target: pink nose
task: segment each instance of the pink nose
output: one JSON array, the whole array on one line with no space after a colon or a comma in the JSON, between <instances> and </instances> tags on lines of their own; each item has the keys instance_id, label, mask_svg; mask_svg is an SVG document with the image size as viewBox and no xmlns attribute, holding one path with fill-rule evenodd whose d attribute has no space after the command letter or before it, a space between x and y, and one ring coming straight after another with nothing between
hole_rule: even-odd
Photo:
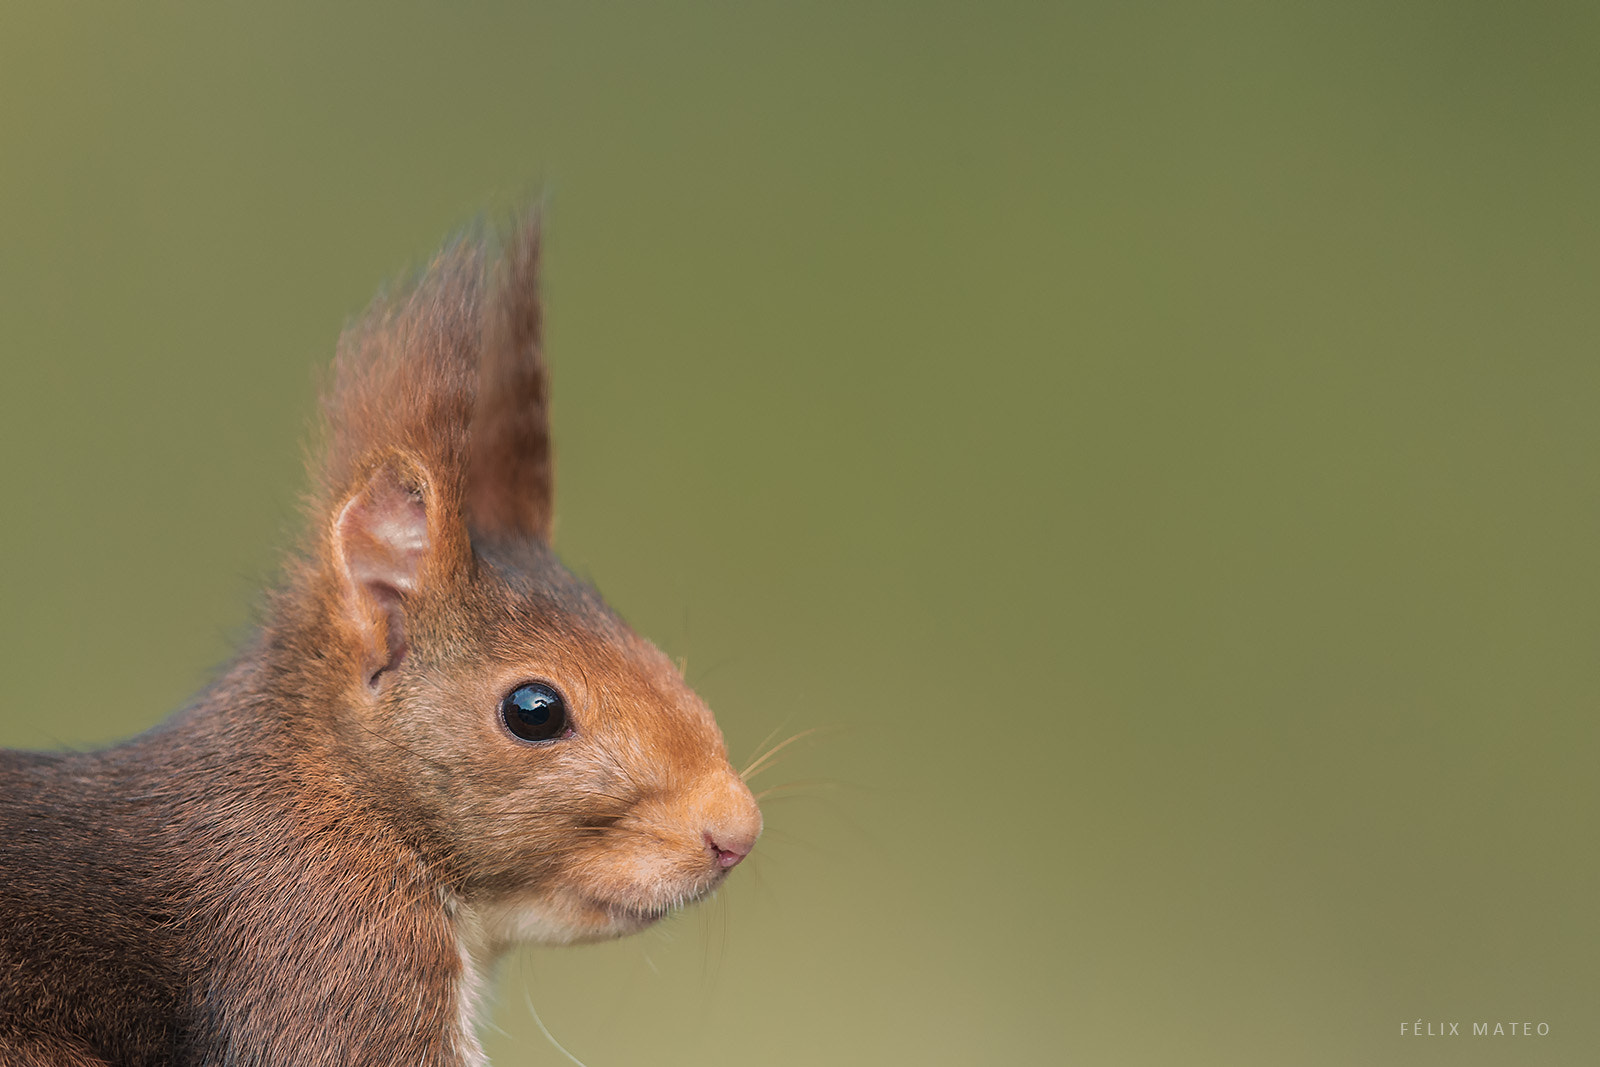
<instances>
[{"instance_id":1,"label":"pink nose","mask_svg":"<svg viewBox=\"0 0 1600 1067\"><path fill-rule=\"evenodd\" d=\"M705 832L704 838L708 846L716 856L718 864L725 869L734 867L747 856L753 847L754 841L731 834L724 834L722 838L714 837L711 832Z\"/></svg>"}]
</instances>

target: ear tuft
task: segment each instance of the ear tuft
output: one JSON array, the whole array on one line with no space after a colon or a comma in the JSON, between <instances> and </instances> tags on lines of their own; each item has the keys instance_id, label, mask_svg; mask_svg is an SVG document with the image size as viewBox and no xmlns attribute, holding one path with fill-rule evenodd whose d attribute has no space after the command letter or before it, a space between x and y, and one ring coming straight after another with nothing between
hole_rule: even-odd
<instances>
[{"instance_id":1,"label":"ear tuft","mask_svg":"<svg viewBox=\"0 0 1600 1067\"><path fill-rule=\"evenodd\" d=\"M474 404L481 336L484 249L480 241L461 240L439 253L415 283L376 301L364 317L341 336L331 384L325 396L326 444L314 469L318 490L309 502L315 530L318 579L333 597L340 625L354 630L370 682L399 664L406 651L406 598L431 581L450 581L471 567L471 550L464 514L469 428Z\"/></svg>"},{"instance_id":2,"label":"ear tuft","mask_svg":"<svg viewBox=\"0 0 1600 1067\"><path fill-rule=\"evenodd\" d=\"M326 443L313 467L317 488L307 505L313 520L315 566L307 571L334 602L340 623L354 628L374 682L400 662L406 651L407 614L421 589L436 590L473 572L472 535L495 539L550 538L552 472L538 286L540 233L536 214L519 226L496 258L488 236L465 236L438 254L415 282L379 300L341 337L332 380L324 399Z\"/></svg>"},{"instance_id":3,"label":"ear tuft","mask_svg":"<svg viewBox=\"0 0 1600 1067\"><path fill-rule=\"evenodd\" d=\"M314 470L320 491L312 504L322 521L350 498L376 456L395 453L411 456L427 472L434 492L447 508L459 508L466 476L469 425L475 400L481 329L481 298L484 252L478 242L460 241L440 252L414 285L375 301L364 317L341 335L332 381L324 399L327 444Z\"/></svg>"},{"instance_id":4,"label":"ear tuft","mask_svg":"<svg viewBox=\"0 0 1600 1067\"><path fill-rule=\"evenodd\" d=\"M540 221L534 214L516 229L494 275L496 290L484 308L483 349L479 366L479 383L471 427L467 512L470 525L478 533L497 539L536 538L549 541L553 522L553 472L548 413L548 376L542 353L542 316L539 294Z\"/></svg>"}]
</instances>

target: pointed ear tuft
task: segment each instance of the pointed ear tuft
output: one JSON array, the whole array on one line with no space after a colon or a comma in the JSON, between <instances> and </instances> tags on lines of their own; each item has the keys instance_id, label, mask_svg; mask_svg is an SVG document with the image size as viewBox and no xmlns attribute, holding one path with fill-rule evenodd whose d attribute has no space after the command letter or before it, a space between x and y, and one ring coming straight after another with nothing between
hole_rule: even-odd
<instances>
[{"instance_id":1,"label":"pointed ear tuft","mask_svg":"<svg viewBox=\"0 0 1600 1067\"><path fill-rule=\"evenodd\" d=\"M316 566L308 571L331 606L335 625L354 639L368 681L374 684L402 661L407 649L407 612L414 607L414 594L471 575L472 557L464 505L469 450L468 435L474 406L482 320L483 244L462 239L440 252L414 283L376 301L364 317L341 336L331 384L325 396L325 446L312 467L317 489L308 501Z\"/></svg>"},{"instance_id":2,"label":"pointed ear tuft","mask_svg":"<svg viewBox=\"0 0 1600 1067\"><path fill-rule=\"evenodd\" d=\"M468 432L475 400L480 345L483 250L479 242L460 241L442 250L413 285L375 301L363 318L341 335L332 380L322 402L326 416L326 447L312 469L319 489L311 504L320 524L349 499L375 457L387 453L408 454L427 470L434 491L457 508L463 499L468 459Z\"/></svg>"},{"instance_id":3,"label":"pointed ear tuft","mask_svg":"<svg viewBox=\"0 0 1600 1067\"><path fill-rule=\"evenodd\" d=\"M405 601L427 580L449 570L451 547L436 529L437 500L425 471L404 457L390 456L376 464L362 483L338 511L331 530L331 556L338 579L338 592L345 619L359 644L365 680L375 685L383 673L397 667L407 651Z\"/></svg>"},{"instance_id":4,"label":"pointed ear tuft","mask_svg":"<svg viewBox=\"0 0 1600 1067\"><path fill-rule=\"evenodd\" d=\"M540 223L536 214L524 221L514 234L495 275L496 292L486 304L477 398L471 425L467 507L468 522L474 530L489 537L505 539L533 537L549 541L553 522L553 468L549 430L547 373L542 354L542 317L538 291L539 275Z\"/></svg>"}]
</instances>

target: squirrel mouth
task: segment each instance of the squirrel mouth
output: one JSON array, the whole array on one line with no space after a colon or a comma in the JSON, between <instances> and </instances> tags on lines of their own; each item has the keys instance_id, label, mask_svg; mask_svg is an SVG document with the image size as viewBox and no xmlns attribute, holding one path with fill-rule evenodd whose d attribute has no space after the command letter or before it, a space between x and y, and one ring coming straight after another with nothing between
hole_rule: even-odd
<instances>
[{"instance_id":1,"label":"squirrel mouth","mask_svg":"<svg viewBox=\"0 0 1600 1067\"><path fill-rule=\"evenodd\" d=\"M655 923L675 912L702 899L714 891L724 879L726 871L718 871L708 884L691 887L674 898L662 902L646 903L595 896L588 896L588 903L616 923L633 930L642 929Z\"/></svg>"},{"instance_id":2,"label":"squirrel mouth","mask_svg":"<svg viewBox=\"0 0 1600 1067\"><path fill-rule=\"evenodd\" d=\"M674 908L669 904L642 905L612 901L595 900L595 905L613 919L634 927L643 927L653 924L668 915Z\"/></svg>"}]
</instances>

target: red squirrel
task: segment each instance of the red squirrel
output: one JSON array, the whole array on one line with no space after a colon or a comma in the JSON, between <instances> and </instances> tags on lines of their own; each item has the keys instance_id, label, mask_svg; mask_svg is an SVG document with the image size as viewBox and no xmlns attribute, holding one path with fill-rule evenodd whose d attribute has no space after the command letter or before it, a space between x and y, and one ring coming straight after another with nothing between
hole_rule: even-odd
<instances>
[{"instance_id":1,"label":"red squirrel","mask_svg":"<svg viewBox=\"0 0 1600 1067\"><path fill-rule=\"evenodd\" d=\"M0 751L0 1063L12 1067L183 1065L473 1065L487 1062L474 1032L486 976L497 955L516 942L569 943L628 935L712 891L752 849L763 827L755 798L729 764L719 726L667 657L634 632L551 552L552 465L538 285L538 223L531 218L506 238L460 240L438 255L414 286L377 303L341 337L326 399L325 440L313 465L307 532L252 639L214 684L164 724L109 750L78 753Z\"/></svg>"}]
</instances>

